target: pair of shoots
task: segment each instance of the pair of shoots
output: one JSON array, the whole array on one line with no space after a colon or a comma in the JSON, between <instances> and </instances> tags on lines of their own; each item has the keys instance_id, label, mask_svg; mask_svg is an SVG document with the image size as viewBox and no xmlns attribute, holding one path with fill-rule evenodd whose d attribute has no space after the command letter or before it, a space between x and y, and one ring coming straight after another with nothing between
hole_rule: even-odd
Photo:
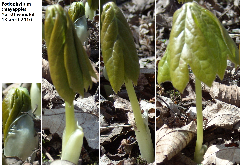
<instances>
[{"instance_id":1,"label":"pair of shoots","mask_svg":"<svg viewBox=\"0 0 240 165\"><path fill-rule=\"evenodd\" d=\"M82 47L81 42L77 37L72 21L60 6L55 5L48 8L45 21L45 38L47 46L51 77L54 84L60 96L65 100L66 116L66 127L63 135L62 160L68 160L76 164L80 154L82 142L83 134L81 127L77 123L74 118L74 114L73 101L75 93L79 93L83 96L84 91L91 87L91 76L96 77L92 69L86 54ZM104 5L101 17L102 26L101 37L102 49L105 65L110 82L114 91L117 92L124 82L128 91L134 114L137 128L136 134L142 156L149 162L154 162L154 151L150 133L148 126L144 123L136 95L132 83L137 84L137 80L139 75L139 67L138 58L130 29L125 18L115 3L110 2ZM75 157L72 153L76 153Z\"/></svg>"}]
</instances>

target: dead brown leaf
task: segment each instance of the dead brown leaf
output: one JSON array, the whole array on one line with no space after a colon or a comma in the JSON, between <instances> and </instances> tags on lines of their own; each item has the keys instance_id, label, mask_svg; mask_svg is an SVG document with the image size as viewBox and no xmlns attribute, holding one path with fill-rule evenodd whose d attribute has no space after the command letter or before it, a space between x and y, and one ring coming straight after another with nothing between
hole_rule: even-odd
<instances>
[{"instance_id":1,"label":"dead brown leaf","mask_svg":"<svg viewBox=\"0 0 240 165\"><path fill-rule=\"evenodd\" d=\"M170 129L167 125L163 125L156 133L156 163L160 163L164 161L165 160L169 160L174 156L179 153L182 149L186 147L186 146L192 139L195 136L196 126L195 122L192 122L187 125L181 128Z\"/></svg>"}]
</instances>

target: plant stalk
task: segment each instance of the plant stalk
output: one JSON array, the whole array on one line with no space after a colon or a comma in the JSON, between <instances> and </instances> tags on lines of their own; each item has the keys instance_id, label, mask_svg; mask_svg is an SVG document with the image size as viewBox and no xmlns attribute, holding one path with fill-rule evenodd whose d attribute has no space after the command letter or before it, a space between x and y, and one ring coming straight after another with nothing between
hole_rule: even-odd
<instances>
[{"instance_id":1,"label":"plant stalk","mask_svg":"<svg viewBox=\"0 0 240 165\"><path fill-rule=\"evenodd\" d=\"M204 150L202 146L203 142L203 123L202 106L202 94L201 85L201 81L196 78L195 79L195 87L196 99L197 117L197 137L195 150L194 157L195 162L199 163L203 160Z\"/></svg>"},{"instance_id":2,"label":"plant stalk","mask_svg":"<svg viewBox=\"0 0 240 165\"><path fill-rule=\"evenodd\" d=\"M72 105L65 101L65 110L66 122L66 126L63 134L62 143L62 155L61 159L63 160L67 160L76 164L78 163L78 162L82 147L84 134L82 129L81 126L79 126L75 119L73 102Z\"/></svg>"},{"instance_id":3,"label":"plant stalk","mask_svg":"<svg viewBox=\"0 0 240 165\"><path fill-rule=\"evenodd\" d=\"M70 135L75 131L76 127L76 123L74 111L73 101L70 105L69 103L65 101L65 109L66 125L65 130L67 135Z\"/></svg>"},{"instance_id":4,"label":"plant stalk","mask_svg":"<svg viewBox=\"0 0 240 165\"><path fill-rule=\"evenodd\" d=\"M137 128L135 131L136 138L138 143L141 154L142 157L149 163L154 162L154 152L153 145L149 128L148 129L148 125L145 125L144 120L142 117L141 113L140 108L133 85L131 80L128 80L125 84L128 94L131 104L135 119L136 127Z\"/></svg>"},{"instance_id":5,"label":"plant stalk","mask_svg":"<svg viewBox=\"0 0 240 165\"><path fill-rule=\"evenodd\" d=\"M64 138L62 142L62 151L65 151L66 144L68 141L68 140L72 134L76 129L76 123L75 119L74 110L73 101L70 105L66 100L65 102L65 125L64 134Z\"/></svg>"}]
</instances>

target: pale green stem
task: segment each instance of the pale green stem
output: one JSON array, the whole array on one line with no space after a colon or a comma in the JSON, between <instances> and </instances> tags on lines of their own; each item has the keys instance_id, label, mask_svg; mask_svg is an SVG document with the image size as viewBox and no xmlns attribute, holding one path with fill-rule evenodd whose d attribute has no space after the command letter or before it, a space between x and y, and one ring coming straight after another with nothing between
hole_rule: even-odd
<instances>
[{"instance_id":1,"label":"pale green stem","mask_svg":"<svg viewBox=\"0 0 240 165\"><path fill-rule=\"evenodd\" d=\"M75 131L76 127L75 128L76 123L74 111L74 107L73 103L69 104L69 103L65 101L65 108L66 124L66 133L69 134L70 134Z\"/></svg>"},{"instance_id":2,"label":"pale green stem","mask_svg":"<svg viewBox=\"0 0 240 165\"><path fill-rule=\"evenodd\" d=\"M79 126L75 119L74 110L74 106L72 102L71 106L68 102L65 102L65 110L66 122L66 126L63 134L62 141L62 155L61 159L63 160L67 160L76 164L78 163L78 160L81 152L83 141L84 134L81 126Z\"/></svg>"},{"instance_id":3,"label":"pale green stem","mask_svg":"<svg viewBox=\"0 0 240 165\"><path fill-rule=\"evenodd\" d=\"M136 127L137 128L135 131L136 137L142 157L149 163L154 162L154 152L153 145L149 128L148 129L148 125L145 125L144 120L142 117L139 104L137 99L136 94L134 90L133 85L131 80L128 80L125 84L128 94L131 104L135 119Z\"/></svg>"},{"instance_id":4,"label":"pale green stem","mask_svg":"<svg viewBox=\"0 0 240 165\"><path fill-rule=\"evenodd\" d=\"M66 121L65 130L66 141L64 142L67 142L69 138L76 129L76 123L74 111L74 108L73 101L70 105L69 103L65 101L65 117ZM62 150L64 150L65 144L63 144L63 145L62 148L63 146Z\"/></svg>"},{"instance_id":5,"label":"pale green stem","mask_svg":"<svg viewBox=\"0 0 240 165\"><path fill-rule=\"evenodd\" d=\"M197 163L201 163L202 159L203 161L203 156L204 152L202 147L203 141L203 123L202 106L202 94L201 85L201 81L196 78L195 79L195 87L196 99L197 117L197 137L195 151L194 155L194 159Z\"/></svg>"}]
</instances>

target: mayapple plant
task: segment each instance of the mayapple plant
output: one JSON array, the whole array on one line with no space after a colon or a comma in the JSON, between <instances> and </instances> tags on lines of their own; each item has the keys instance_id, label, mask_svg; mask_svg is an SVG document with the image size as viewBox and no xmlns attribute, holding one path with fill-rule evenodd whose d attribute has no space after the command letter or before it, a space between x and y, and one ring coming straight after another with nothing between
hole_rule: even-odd
<instances>
[{"instance_id":1,"label":"mayapple plant","mask_svg":"<svg viewBox=\"0 0 240 165\"><path fill-rule=\"evenodd\" d=\"M61 97L65 100L65 106L66 126L63 134L62 147L62 160L67 160L76 164L77 164L80 155L83 142L83 138L84 134L82 128L78 124L75 119L74 112L74 108L73 101L75 97L75 93L78 93L82 96L84 96L84 89L86 90L90 87L91 89L92 83L91 76L96 77L90 62L81 42L76 33L73 23L68 14L60 5L53 5L47 8L45 19L45 37L47 48L49 65L50 67L50 72L53 84Z\"/></svg>"},{"instance_id":2,"label":"mayapple plant","mask_svg":"<svg viewBox=\"0 0 240 165\"><path fill-rule=\"evenodd\" d=\"M41 83L32 83L31 85L30 94L31 102L31 106L32 110L37 109L34 112L34 113L36 116L36 117L40 118L41 116Z\"/></svg>"},{"instance_id":3,"label":"mayapple plant","mask_svg":"<svg viewBox=\"0 0 240 165\"><path fill-rule=\"evenodd\" d=\"M10 89L8 93L4 99L2 103L3 128L4 142L4 155L6 156L17 157L23 159L21 160L26 160L34 151L38 145L38 137L35 131L34 126L33 118L31 112L31 100L28 92L26 88L19 87ZM33 154L32 158L34 159L35 155Z\"/></svg>"},{"instance_id":4,"label":"mayapple plant","mask_svg":"<svg viewBox=\"0 0 240 165\"><path fill-rule=\"evenodd\" d=\"M205 83L206 85L211 86L217 74L222 79L223 79L227 63L227 58L237 65L240 65L240 61L238 49L226 30L215 16L209 11L201 6L196 2L190 2L184 4L181 8L176 11L173 16L173 22L168 45L165 53L158 65L158 75L157 79L159 84L165 81L171 81L174 87L182 93L186 86L189 80L189 65L195 76L196 106L197 108L197 137L194 158L197 163L199 163L203 160L203 156L205 152L205 148L202 146L203 140L203 127L202 104L201 82Z\"/></svg>"},{"instance_id":5,"label":"mayapple plant","mask_svg":"<svg viewBox=\"0 0 240 165\"><path fill-rule=\"evenodd\" d=\"M135 45L133 40L132 33L126 20L123 14L114 2L108 2L103 6L103 10L101 14L101 45L103 58L108 78L113 89L116 94L119 90L124 82L125 84L131 104L135 119L136 127L135 133L138 144L140 149L141 155L149 163L154 161L154 152L153 145L149 128L142 117L139 104L132 84L137 84L138 77L140 72L139 65L139 61Z\"/></svg>"}]
</instances>

